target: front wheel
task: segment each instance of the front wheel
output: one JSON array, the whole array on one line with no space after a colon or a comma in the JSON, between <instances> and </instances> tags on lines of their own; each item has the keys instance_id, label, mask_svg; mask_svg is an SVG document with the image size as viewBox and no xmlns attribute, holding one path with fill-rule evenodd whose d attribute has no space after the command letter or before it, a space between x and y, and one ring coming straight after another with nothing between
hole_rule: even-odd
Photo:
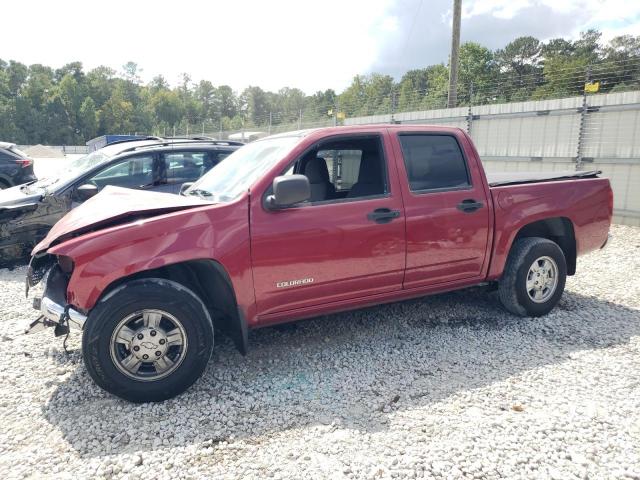
<instances>
[{"instance_id":1,"label":"front wheel","mask_svg":"<svg viewBox=\"0 0 640 480\"><path fill-rule=\"evenodd\" d=\"M211 319L205 306L196 294L178 283L162 279L137 279L125 284L105 296L90 313L85 324L82 345L84 361L89 374L98 385L110 393L133 402L162 401L179 394L189 388L203 373L212 351L213 343L213 328Z\"/></svg>"},{"instance_id":2,"label":"front wheel","mask_svg":"<svg viewBox=\"0 0 640 480\"><path fill-rule=\"evenodd\" d=\"M515 242L508 257L504 272L499 284L498 294L501 302L506 309L512 313L522 316L541 316L547 314L558 302L564 290L567 272L565 257L560 247L554 242L547 239L537 237L521 238Z\"/></svg>"}]
</instances>

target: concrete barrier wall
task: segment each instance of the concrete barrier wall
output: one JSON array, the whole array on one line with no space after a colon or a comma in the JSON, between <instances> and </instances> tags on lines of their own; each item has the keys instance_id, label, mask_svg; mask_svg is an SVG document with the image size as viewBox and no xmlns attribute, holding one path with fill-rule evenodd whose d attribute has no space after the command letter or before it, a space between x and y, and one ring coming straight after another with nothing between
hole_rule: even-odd
<instances>
[{"instance_id":1,"label":"concrete barrier wall","mask_svg":"<svg viewBox=\"0 0 640 480\"><path fill-rule=\"evenodd\" d=\"M405 124L419 123L459 127L470 133L488 171L550 171L584 169L597 169L610 179L614 190L614 220L619 223L640 226L640 91L591 95L586 98L587 112L583 113L583 97L476 106L460 108L421 111L345 119L345 125L398 122Z\"/></svg>"}]
</instances>

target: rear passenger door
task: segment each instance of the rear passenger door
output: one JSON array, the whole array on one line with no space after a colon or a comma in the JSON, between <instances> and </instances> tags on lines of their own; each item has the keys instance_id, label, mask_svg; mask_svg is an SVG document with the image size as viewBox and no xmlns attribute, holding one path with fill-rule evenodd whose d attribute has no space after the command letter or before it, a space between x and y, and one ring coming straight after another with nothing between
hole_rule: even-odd
<instances>
[{"instance_id":1,"label":"rear passenger door","mask_svg":"<svg viewBox=\"0 0 640 480\"><path fill-rule=\"evenodd\" d=\"M412 288L466 280L481 276L487 254L490 216L483 177L477 164L467 160L475 157L462 133L458 135L449 132L437 133L424 133L409 130L405 133L398 133L393 136L406 216L407 262L403 288Z\"/></svg>"}]
</instances>

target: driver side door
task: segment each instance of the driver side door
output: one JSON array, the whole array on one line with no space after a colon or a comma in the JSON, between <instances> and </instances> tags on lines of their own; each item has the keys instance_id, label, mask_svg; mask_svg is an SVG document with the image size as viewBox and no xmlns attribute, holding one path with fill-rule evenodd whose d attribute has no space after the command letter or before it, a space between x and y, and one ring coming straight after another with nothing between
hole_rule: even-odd
<instances>
[{"instance_id":1,"label":"driver side door","mask_svg":"<svg viewBox=\"0 0 640 480\"><path fill-rule=\"evenodd\" d=\"M332 137L329 144L321 144L311 149L286 170L302 174L309 178L312 194L311 200L288 208L273 210L266 208L261 194L252 195L251 217L251 249L258 320L263 325L289 318L307 316L324 307L359 298L401 289L405 263L405 217L396 169L387 135L374 132L357 136ZM349 175L348 168L354 168L353 180L348 182ZM324 188L315 189L316 182L324 182ZM312 196L317 189L322 192L319 198ZM312 163L316 165L312 170L307 165ZM358 165L352 165L354 158Z\"/></svg>"}]
</instances>

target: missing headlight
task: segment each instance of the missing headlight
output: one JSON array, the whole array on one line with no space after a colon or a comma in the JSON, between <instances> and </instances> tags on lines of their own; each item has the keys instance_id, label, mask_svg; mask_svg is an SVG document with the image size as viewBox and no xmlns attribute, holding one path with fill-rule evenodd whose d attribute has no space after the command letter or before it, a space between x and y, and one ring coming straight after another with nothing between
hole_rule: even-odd
<instances>
[{"instance_id":1,"label":"missing headlight","mask_svg":"<svg viewBox=\"0 0 640 480\"><path fill-rule=\"evenodd\" d=\"M72 272L74 267L74 263L72 259L69 257L61 255L60 254L57 258L58 264L63 272L68 274Z\"/></svg>"}]
</instances>

